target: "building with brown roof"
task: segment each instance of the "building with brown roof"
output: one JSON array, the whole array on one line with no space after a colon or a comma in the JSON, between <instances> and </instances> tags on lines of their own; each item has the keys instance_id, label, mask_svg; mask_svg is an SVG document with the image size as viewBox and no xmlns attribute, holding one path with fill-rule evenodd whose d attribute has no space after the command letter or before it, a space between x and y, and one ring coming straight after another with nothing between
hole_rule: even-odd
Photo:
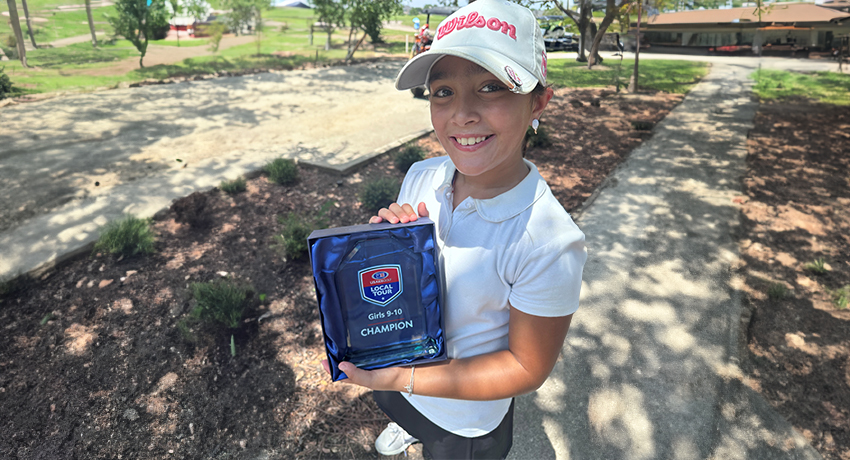
<instances>
[{"instance_id":1,"label":"building with brown roof","mask_svg":"<svg viewBox=\"0 0 850 460\"><path fill-rule=\"evenodd\" d=\"M746 7L712 10L697 10L666 13L646 17L641 25L642 40L656 50L668 48L672 51L707 52L727 52L781 54L829 50L833 47L835 38L850 32L850 15L838 8L827 8L811 3L774 3L764 5L760 12L756 7Z\"/></svg>"}]
</instances>

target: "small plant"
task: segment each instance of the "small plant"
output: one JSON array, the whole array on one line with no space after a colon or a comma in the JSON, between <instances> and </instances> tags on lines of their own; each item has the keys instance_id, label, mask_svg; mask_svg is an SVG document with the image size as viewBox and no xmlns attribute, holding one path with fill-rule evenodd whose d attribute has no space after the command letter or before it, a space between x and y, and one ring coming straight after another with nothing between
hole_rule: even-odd
<instances>
[{"instance_id":1,"label":"small plant","mask_svg":"<svg viewBox=\"0 0 850 460\"><path fill-rule=\"evenodd\" d=\"M150 254L154 252L155 238L150 219L143 219L127 214L124 218L110 222L105 227L94 247L94 252L103 252L116 255L131 256L138 254Z\"/></svg>"},{"instance_id":2,"label":"small plant","mask_svg":"<svg viewBox=\"0 0 850 460\"><path fill-rule=\"evenodd\" d=\"M13 92L13 88L12 83L8 75L4 73L5 67L0 67L0 100L10 96Z\"/></svg>"},{"instance_id":3,"label":"small plant","mask_svg":"<svg viewBox=\"0 0 850 460\"><path fill-rule=\"evenodd\" d=\"M396 180L389 178L382 178L366 183L361 190L360 195L360 200L364 208L370 212L377 213L380 209L389 205L395 201L399 190L399 186Z\"/></svg>"},{"instance_id":4,"label":"small plant","mask_svg":"<svg viewBox=\"0 0 850 460\"><path fill-rule=\"evenodd\" d=\"M787 290L786 286L782 283L772 283L768 288L767 293L770 299L776 300L780 300L784 298L787 294Z\"/></svg>"},{"instance_id":5,"label":"small plant","mask_svg":"<svg viewBox=\"0 0 850 460\"><path fill-rule=\"evenodd\" d=\"M267 296L265 293L260 293L258 297L261 304L265 303Z\"/></svg>"},{"instance_id":6,"label":"small plant","mask_svg":"<svg viewBox=\"0 0 850 460\"><path fill-rule=\"evenodd\" d=\"M846 309L850 303L850 285L846 285L843 287L835 290L831 292L832 302L835 307L840 310Z\"/></svg>"},{"instance_id":7,"label":"small plant","mask_svg":"<svg viewBox=\"0 0 850 460\"><path fill-rule=\"evenodd\" d=\"M395 167L400 171L406 173L413 164L417 162L425 159L425 154L422 148L417 145L409 145L399 151L396 155L394 161Z\"/></svg>"},{"instance_id":8,"label":"small plant","mask_svg":"<svg viewBox=\"0 0 850 460\"><path fill-rule=\"evenodd\" d=\"M5 36L0 47L4 48L4 51L8 58L14 60L19 58L17 51L17 42L16 38L13 34Z\"/></svg>"},{"instance_id":9,"label":"small plant","mask_svg":"<svg viewBox=\"0 0 850 460\"><path fill-rule=\"evenodd\" d=\"M222 326L229 329L236 329L240 325L247 297L253 291L252 287L230 279L219 279L204 283L192 283L191 287L196 304L192 312L192 317L205 322ZM231 353L235 357L235 339L231 333ZM182 326L180 332L184 332Z\"/></svg>"},{"instance_id":10,"label":"small plant","mask_svg":"<svg viewBox=\"0 0 850 460\"><path fill-rule=\"evenodd\" d=\"M818 258L812 262L805 265L804 268L809 271L817 275L822 275L826 274L828 270L827 270L825 262L823 258Z\"/></svg>"},{"instance_id":11,"label":"small plant","mask_svg":"<svg viewBox=\"0 0 850 460\"><path fill-rule=\"evenodd\" d=\"M280 234L273 236L276 243L273 247L280 251L289 260L297 260L302 258L306 255L308 247L307 243L307 239L313 229L324 228L328 225L324 217L328 210L334 203L332 200L323 205L314 217L308 217L301 215L291 213L285 218L278 216L279 223L284 226Z\"/></svg>"},{"instance_id":12,"label":"small plant","mask_svg":"<svg viewBox=\"0 0 850 460\"><path fill-rule=\"evenodd\" d=\"M282 185L288 185L294 183L298 178L298 171L296 163L292 160L288 159L278 158L269 163L264 167L264 171L269 174L269 179L272 181Z\"/></svg>"},{"instance_id":13,"label":"small plant","mask_svg":"<svg viewBox=\"0 0 850 460\"><path fill-rule=\"evenodd\" d=\"M279 223L283 225L283 229L281 233L274 236L276 246L288 260L296 260L300 259L306 254L307 248L307 239L312 230L309 220L302 216L292 213L290 213L286 218L278 217Z\"/></svg>"},{"instance_id":14,"label":"small plant","mask_svg":"<svg viewBox=\"0 0 850 460\"><path fill-rule=\"evenodd\" d=\"M241 177L230 181L222 181L219 187L223 191L232 195L243 192L246 190L247 183L245 179Z\"/></svg>"},{"instance_id":15,"label":"small plant","mask_svg":"<svg viewBox=\"0 0 850 460\"><path fill-rule=\"evenodd\" d=\"M53 313L51 312L52 313L48 313L41 319L40 324L41 325L43 326L44 325L54 317Z\"/></svg>"},{"instance_id":16,"label":"small plant","mask_svg":"<svg viewBox=\"0 0 850 460\"><path fill-rule=\"evenodd\" d=\"M218 22L214 22L206 27L206 31L209 35L209 50L214 53L218 52L223 35L227 28L225 24Z\"/></svg>"},{"instance_id":17,"label":"small plant","mask_svg":"<svg viewBox=\"0 0 850 460\"><path fill-rule=\"evenodd\" d=\"M538 127L538 132L535 134L534 130L529 127L526 134L527 146L533 148L537 147L546 148L551 146L552 142L548 133L548 130L542 125Z\"/></svg>"}]
</instances>

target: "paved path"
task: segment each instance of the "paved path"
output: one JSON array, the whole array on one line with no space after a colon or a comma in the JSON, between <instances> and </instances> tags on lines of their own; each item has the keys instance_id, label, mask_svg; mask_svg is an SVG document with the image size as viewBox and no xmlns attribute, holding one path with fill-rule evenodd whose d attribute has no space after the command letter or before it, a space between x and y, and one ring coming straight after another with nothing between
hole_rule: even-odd
<instances>
[{"instance_id":1,"label":"paved path","mask_svg":"<svg viewBox=\"0 0 850 460\"><path fill-rule=\"evenodd\" d=\"M607 186L576 220L587 236L589 258L585 269L581 303L561 358L548 382L536 393L518 398L512 459L603 459L607 460L678 459L816 459L821 457L760 396L741 383L743 375L738 366L741 296L730 268L738 255L734 234L740 211L731 199L740 192L740 176L745 172L746 136L758 105L749 98L751 65L733 64L714 63L711 73L657 126L653 138L641 145L607 181Z\"/></svg>"},{"instance_id":2,"label":"paved path","mask_svg":"<svg viewBox=\"0 0 850 460\"><path fill-rule=\"evenodd\" d=\"M221 180L259 169L270 160L282 156L341 170L431 130L426 101L414 99L409 92L398 92L391 85L402 61L375 64L275 73L83 94L0 109L0 181L3 185L3 197L0 201L0 282L30 270L94 240L99 226L127 211L148 217L179 197L217 185Z\"/></svg>"}]
</instances>

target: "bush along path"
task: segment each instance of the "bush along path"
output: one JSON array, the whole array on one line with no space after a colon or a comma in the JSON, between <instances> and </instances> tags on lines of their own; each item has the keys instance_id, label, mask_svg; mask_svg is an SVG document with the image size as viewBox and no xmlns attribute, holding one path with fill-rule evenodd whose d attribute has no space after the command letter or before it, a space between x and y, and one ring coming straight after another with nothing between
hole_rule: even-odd
<instances>
[{"instance_id":1,"label":"bush along path","mask_svg":"<svg viewBox=\"0 0 850 460\"><path fill-rule=\"evenodd\" d=\"M176 201L157 221L125 219L94 253L70 261L38 279L20 279L0 286L0 437L0 458L164 458L172 455L181 458L377 458L372 442L388 421L373 403L368 392L340 383L330 383L319 365L324 356L321 330L304 239L312 228L366 223L375 208L393 197L412 159L442 154L433 134L343 177L281 161L269 165L265 174L252 180L236 179L206 193L196 193ZM554 193L568 210L579 207L618 163L650 133L636 131L631 121L657 123L683 96L651 93L623 98L606 89L589 90L559 90L541 125L548 138L534 138L527 154L551 184Z\"/></svg>"}]
</instances>

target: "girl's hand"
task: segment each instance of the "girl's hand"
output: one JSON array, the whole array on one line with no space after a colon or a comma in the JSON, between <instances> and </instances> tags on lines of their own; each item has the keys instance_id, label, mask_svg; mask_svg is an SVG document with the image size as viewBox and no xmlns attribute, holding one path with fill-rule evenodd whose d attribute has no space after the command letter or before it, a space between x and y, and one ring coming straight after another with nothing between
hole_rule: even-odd
<instances>
[{"instance_id":1,"label":"girl's hand","mask_svg":"<svg viewBox=\"0 0 850 460\"><path fill-rule=\"evenodd\" d=\"M406 367L400 367L370 370L362 370L358 368L350 362L341 362L339 366L340 371L344 372L348 378L348 383L364 386L373 390L384 391L403 391L404 387L409 382L404 378L409 378L410 370ZM325 370L330 374L331 372L329 364L327 360L323 360L322 364Z\"/></svg>"},{"instance_id":2,"label":"girl's hand","mask_svg":"<svg viewBox=\"0 0 850 460\"><path fill-rule=\"evenodd\" d=\"M415 221L420 217L428 217L429 213L424 202L418 203L418 216L411 205L406 203L402 205L395 203L391 204L388 208L382 208L377 215L370 218L369 223L379 223L385 220L390 223L394 224L399 223L406 223Z\"/></svg>"}]
</instances>

